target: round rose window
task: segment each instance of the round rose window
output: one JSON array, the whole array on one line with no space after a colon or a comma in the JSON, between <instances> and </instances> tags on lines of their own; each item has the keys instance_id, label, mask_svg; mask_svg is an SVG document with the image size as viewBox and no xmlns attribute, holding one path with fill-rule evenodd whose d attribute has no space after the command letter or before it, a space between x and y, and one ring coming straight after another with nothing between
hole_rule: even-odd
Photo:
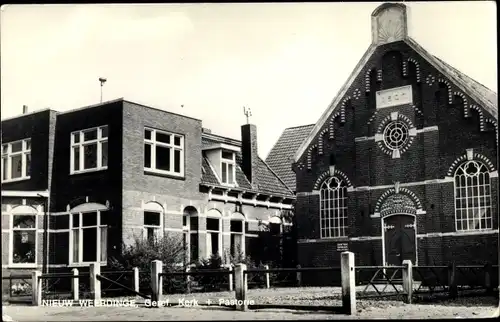
<instances>
[{"instance_id":1,"label":"round rose window","mask_svg":"<svg viewBox=\"0 0 500 322\"><path fill-rule=\"evenodd\" d=\"M391 150L399 150L403 148L408 143L409 139L409 131L408 127L404 122L400 121L393 121L386 125L383 133L383 137L385 145Z\"/></svg>"}]
</instances>

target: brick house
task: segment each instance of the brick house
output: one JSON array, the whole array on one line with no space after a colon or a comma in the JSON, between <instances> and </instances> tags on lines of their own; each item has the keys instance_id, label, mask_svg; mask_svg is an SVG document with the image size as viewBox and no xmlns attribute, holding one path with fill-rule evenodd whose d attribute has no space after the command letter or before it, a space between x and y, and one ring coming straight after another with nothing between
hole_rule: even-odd
<instances>
[{"instance_id":1,"label":"brick house","mask_svg":"<svg viewBox=\"0 0 500 322\"><path fill-rule=\"evenodd\" d=\"M149 238L167 233L183 237L187 249L186 262L192 262L217 253L227 260L227 254L240 251L259 257L259 240L265 232L279 236L291 224L282 220L282 212L291 209L295 198L293 193L258 155L256 127L250 124L241 126L242 141L216 135L203 128L200 120L119 99L65 112L49 110L37 111L2 121L2 272L20 273L38 269L58 271L74 267L85 267L96 261L105 267L109 258L118 254L124 244L130 244L134 237Z\"/></svg>"},{"instance_id":2,"label":"brick house","mask_svg":"<svg viewBox=\"0 0 500 322\"><path fill-rule=\"evenodd\" d=\"M355 253L356 265L400 265L403 259L410 259L417 265L441 265L453 262L467 264L481 264L498 261L498 173L497 169L498 123L497 95L493 92L428 52L408 35L406 6L401 4L382 4L372 14L372 42L341 90L316 124L286 129L265 160L296 194L296 228L298 232L298 262L303 266L340 265L340 252L349 250Z\"/></svg>"}]
</instances>

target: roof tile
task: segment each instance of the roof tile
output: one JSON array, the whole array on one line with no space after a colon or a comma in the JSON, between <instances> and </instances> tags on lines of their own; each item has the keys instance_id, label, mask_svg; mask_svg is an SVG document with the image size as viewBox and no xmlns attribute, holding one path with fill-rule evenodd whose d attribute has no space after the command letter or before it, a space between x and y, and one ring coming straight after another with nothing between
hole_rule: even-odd
<instances>
[{"instance_id":1,"label":"roof tile","mask_svg":"<svg viewBox=\"0 0 500 322\"><path fill-rule=\"evenodd\" d=\"M250 190L266 194L273 195L293 196L293 194L284 183L263 160L259 158L259 164L256 170L257 184L253 185L249 182L241 167L242 161L242 157L241 152L236 152L236 180L238 187L246 190ZM208 160L203 155L202 166L202 184L215 185L221 185L213 171ZM205 147L209 146L215 143L224 143L237 146L241 146L241 142L236 140L212 135L210 137L204 136L202 138L202 146Z\"/></svg>"},{"instance_id":2,"label":"roof tile","mask_svg":"<svg viewBox=\"0 0 500 322\"><path fill-rule=\"evenodd\" d=\"M281 136L271 150L266 160L266 161L269 166L283 181L290 189L295 190L296 184L296 179L295 174L292 169L293 158L295 153L304 139L306 138L314 126L314 124L288 128L284 130Z\"/></svg>"}]
</instances>

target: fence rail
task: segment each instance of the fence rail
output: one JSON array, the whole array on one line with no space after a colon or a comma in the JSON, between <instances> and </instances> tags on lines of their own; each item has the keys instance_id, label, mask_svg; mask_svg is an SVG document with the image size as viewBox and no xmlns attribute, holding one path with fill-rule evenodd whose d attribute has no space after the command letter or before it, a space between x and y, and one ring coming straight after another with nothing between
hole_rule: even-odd
<instances>
[{"instance_id":1,"label":"fence rail","mask_svg":"<svg viewBox=\"0 0 500 322\"><path fill-rule=\"evenodd\" d=\"M270 304L263 303L251 304L244 301L251 300L259 301L259 295L249 299L248 288L253 283L261 283L268 288L272 285L288 282L301 287L303 274L334 276L340 280L342 311L353 315L356 311L356 299L381 298L399 298L408 303L427 294L442 293L452 298L463 295L467 290L478 289L486 290L489 295L498 285L498 265L454 265L429 265L413 266L410 261L405 260L401 266L354 266L354 253L344 252L341 256L341 266L319 267L272 268L266 266L258 268L249 268L244 264L239 264L234 267L222 267L218 269L192 269L188 268L184 271L163 271L162 261L153 261L150 271L129 270L113 271L100 271L100 263L90 264L90 273L79 273L77 269L73 269L72 273L60 273L42 274L36 271L31 275L6 276L1 280L23 279L27 281L31 280L31 287L33 303L40 305L43 296L48 296L50 287L46 285L44 290L43 282L50 282L55 285L63 280L70 281L69 293L75 300L80 296L82 284L88 283L88 296L95 300L114 288L155 301L161 300L165 290L171 292L182 286L185 292L208 291L215 287L234 292L235 308L241 310L254 307L269 307ZM141 275L148 281L149 285L139 285ZM264 279L255 279L256 275ZM340 299L340 293L336 294Z\"/></svg>"},{"instance_id":2,"label":"fence rail","mask_svg":"<svg viewBox=\"0 0 500 322\"><path fill-rule=\"evenodd\" d=\"M10 300L18 301L27 300L32 296L32 276L25 274L13 274L8 276L2 276L2 281L8 281L8 295ZM16 282L13 285L13 281L18 281Z\"/></svg>"}]
</instances>

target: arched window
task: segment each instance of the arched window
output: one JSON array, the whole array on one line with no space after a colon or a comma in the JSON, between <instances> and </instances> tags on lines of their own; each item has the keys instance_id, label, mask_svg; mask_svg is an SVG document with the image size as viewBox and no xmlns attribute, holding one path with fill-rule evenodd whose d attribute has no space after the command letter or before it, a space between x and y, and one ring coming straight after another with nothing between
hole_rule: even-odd
<instances>
[{"instance_id":1,"label":"arched window","mask_svg":"<svg viewBox=\"0 0 500 322\"><path fill-rule=\"evenodd\" d=\"M198 235L199 231L198 218L198 212L196 208L192 206L187 206L183 212L183 228L184 242L184 246L187 252L186 262L191 263L199 260L199 242Z\"/></svg>"},{"instance_id":2,"label":"arched window","mask_svg":"<svg viewBox=\"0 0 500 322\"><path fill-rule=\"evenodd\" d=\"M336 177L330 177L322 183L320 190L320 224L321 238L342 237L346 235L348 225L347 216L347 188L344 181Z\"/></svg>"},{"instance_id":3,"label":"arched window","mask_svg":"<svg viewBox=\"0 0 500 322\"><path fill-rule=\"evenodd\" d=\"M144 228L143 235L149 242L152 242L159 239L163 237L163 217L164 209L159 203L155 202L148 202L143 206L144 212L143 224Z\"/></svg>"},{"instance_id":4,"label":"arched window","mask_svg":"<svg viewBox=\"0 0 500 322\"><path fill-rule=\"evenodd\" d=\"M463 163L458 167L455 173L455 201L456 223L456 230L461 231L492 229L491 198L490 177L487 167L479 161L471 160Z\"/></svg>"},{"instance_id":5,"label":"arched window","mask_svg":"<svg viewBox=\"0 0 500 322\"><path fill-rule=\"evenodd\" d=\"M69 254L70 264L81 264L90 263L98 261L103 262L107 261L107 229L105 214L108 209L107 206L95 203L85 203L75 207L69 211L70 217L70 243Z\"/></svg>"},{"instance_id":6,"label":"arched window","mask_svg":"<svg viewBox=\"0 0 500 322\"><path fill-rule=\"evenodd\" d=\"M232 213L230 221L230 252L233 257L237 259L240 254L245 254L245 218L243 214L239 213Z\"/></svg>"},{"instance_id":7,"label":"arched window","mask_svg":"<svg viewBox=\"0 0 500 322\"><path fill-rule=\"evenodd\" d=\"M282 230L282 222L281 218L277 217L278 216L274 216L270 218L269 223L269 230L272 236L278 236L281 234Z\"/></svg>"},{"instance_id":8,"label":"arched window","mask_svg":"<svg viewBox=\"0 0 500 322\"><path fill-rule=\"evenodd\" d=\"M37 214L38 212L33 206L22 205L12 208L11 213L11 225L10 238L11 246L9 254L9 264L13 266L36 265L37 261L37 250L38 236L37 231L38 225Z\"/></svg>"},{"instance_id":9,"label":"arched window","mask_svg":"<svg viewBox=\"0 0 500 322\"><path fill-rule=\"evenodd\" d=\"M222 235L221 231L222 215L217 209L210 209L206 214L206 249L207 259L214 255L221 255Z\"/></svg>"}]
</instances>

